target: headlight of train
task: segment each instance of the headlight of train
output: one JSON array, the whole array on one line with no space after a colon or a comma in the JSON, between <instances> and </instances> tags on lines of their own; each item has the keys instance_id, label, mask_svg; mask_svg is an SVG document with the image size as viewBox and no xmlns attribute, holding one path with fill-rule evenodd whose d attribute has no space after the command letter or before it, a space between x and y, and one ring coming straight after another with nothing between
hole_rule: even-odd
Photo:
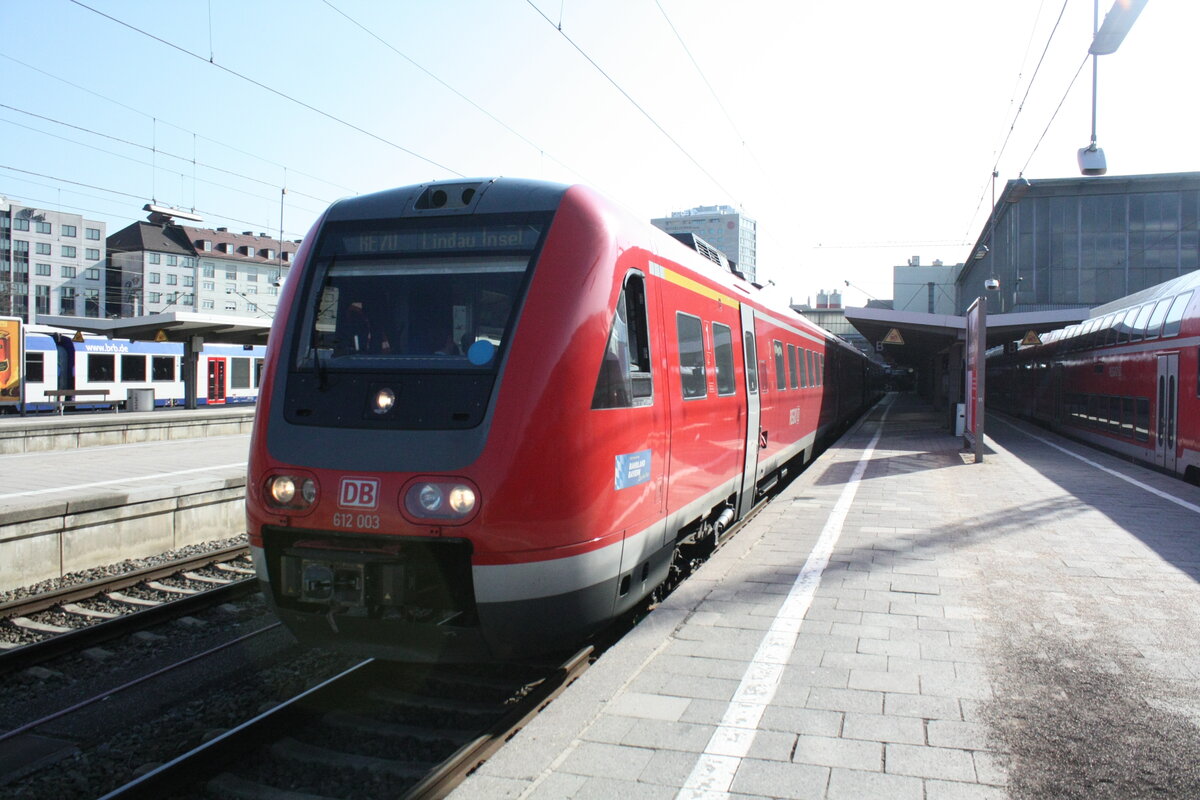
<instances>
[{"instance_id":1,"label":"headlight of train","mask_svg":"<svg viewBox=\"0 0 1200 800\"><path fill-rule=\"evenodd\" d=\"M415 522L436 522L444 524L461 524L474 516L478 507L478 491L464 479L433 479L419 479L409 484L403 492L402 507L406 517Z\"/></svg>"},{"instance_id":2,"label":"headlight of train","mask_svg":"<svg viewBox=\"0 0 1200 800\"><path fill-rule=\"evenodd\" d=\"M317 496L317 487L315 481L310 477L291 475L275 475L267 479L265 487L265 495L267 504L279 509L306 510L315 503Z\"/></svg>"}]
</instances>

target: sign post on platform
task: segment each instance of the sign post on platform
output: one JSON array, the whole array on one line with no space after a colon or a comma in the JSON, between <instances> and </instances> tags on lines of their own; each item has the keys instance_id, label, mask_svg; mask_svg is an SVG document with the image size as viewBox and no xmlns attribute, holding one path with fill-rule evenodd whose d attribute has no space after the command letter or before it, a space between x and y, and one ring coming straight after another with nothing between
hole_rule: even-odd
<instances>
[{"instance_id":1,"label":"sign post on platform","mask_svg":"<svg viewBox=\"0 0 1200 800\"><path fill-rule=\"evenodd\" d=\"M966 416L963 435L964 447L974 447L975 463L983 463L985 402L986 301L985 297L979 297L972 304L966 313L966 398Z\"/></svg>"}]
</instances>

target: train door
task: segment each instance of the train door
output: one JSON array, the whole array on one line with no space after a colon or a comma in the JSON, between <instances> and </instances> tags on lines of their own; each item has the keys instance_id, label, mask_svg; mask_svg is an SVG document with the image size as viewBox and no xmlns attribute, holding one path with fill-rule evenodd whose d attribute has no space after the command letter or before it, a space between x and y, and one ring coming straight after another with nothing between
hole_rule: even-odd
<instances>
[{"instance_id":1,"label":"train door","mask_svg":"<svg viewBox=\"0 0 1200 800\"><path fill-rule=\"evenodd\" d=\"M1155 445L1156 449L1156 464L1172 472L1177 471L1176 445L1178 410L1179 357L1177 353L1157 355L1157 371L1156 392L1157 400Z\"/></svg>"},{"instance_id":2,"label":"train door","mask_svg":"<svg viewBox=\"0 0 1200 800\"><path fill-rule=\"evenodd\" d=\"M747 304L741 304L742 332L747 404L747 417L745 435L745 456L741 488L738 505L738 518L744 516L750 509L755 498L757 478L757 465L759 448L760 406L758 364L755 341L754 312Z\"/></svg>"},{"instance_id":3,"label":"train door","mask_svg":"<svg viewBox=\"0 0 1200 800\"><path fill-rule=\"evenodd\" d=\"M227 359L210 357L207 361L208 366L207 395L207 404L224 404L226 399L226 381Z\"/></svg>"}]
</instances>

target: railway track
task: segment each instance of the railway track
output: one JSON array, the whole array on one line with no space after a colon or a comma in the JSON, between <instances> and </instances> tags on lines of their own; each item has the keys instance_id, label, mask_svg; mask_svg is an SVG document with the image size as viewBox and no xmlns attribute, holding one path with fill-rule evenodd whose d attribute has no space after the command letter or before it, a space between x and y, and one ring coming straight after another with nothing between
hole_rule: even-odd
<instances>
[{"instance_id":1,"label":"railway track","mask_svg":"<svg viewBox=\"0 0 1200 800\"><path fill-rule=\"evenodd\" d=\"M0 604L0 675L53 658L90 647L114 637L238 597L257 589L247 545L238 545Z\"/></svg>"},{"instance_id":2,"label":"railway track","mask_svg":"<svg viewBox=\"0 0 1200 800\"><path fill-rule=\"evenodd\" d=\"M517 665L455 668L400 664L366 660L104 796L104 800L174 796L230 797L303 796L341 797L354 796L428 798L443 797L586 669L594 652L589 646L556 667Z\"/></svg>"}]
</instances>

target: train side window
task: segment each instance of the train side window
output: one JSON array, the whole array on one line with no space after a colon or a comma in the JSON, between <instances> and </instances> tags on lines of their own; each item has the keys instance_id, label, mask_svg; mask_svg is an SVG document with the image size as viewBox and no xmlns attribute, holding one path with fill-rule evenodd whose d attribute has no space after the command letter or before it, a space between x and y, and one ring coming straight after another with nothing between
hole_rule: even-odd
<instances>
[{"instance_id":1,"label":"train side window","mask_svg":"<svg viewBox=\"0 0 1200 800\"><path fill-rule=\"evenodd\" d=\"M1171 304L1171 299L1167 298L1160 301L1155 305L1145 333L1145 339L1151 339L1156 338L1160 335L1163 321Z\"/></svg>"},{"instance_id":2,"label":"train side window","mask_svg":"<svg viewBox=\"0 0 1200 800\"><path fill-rule=\"evenodd\" d=\"M1149 409L1149 399L1140 397L1136 398L1135 437L1142 441L1149 441L1149 422L1150 418Z\"/></svg>"},{"instance_id":3,"label":"train side window","mask_svg":"<svg viewBox=\"0 0 1200 800\"><path fill-rule=\"evenodd\" d=\"M26 352L25 375L26 382L44 382L44 352Z\"/></svg>"},{"instance_id":4,"label":"train side window","mask_svg":"<svg viewBox=\"0 0 1200 800\"><path fill-rule=\"evenodd\" d=\"M121 358L121 380L125 382L132 382L136 381L141 382L146 380L146 356L142 355L123 355Z\"/></svg>"},{"instance_id":5,"label":"train side window","mask_svg":"<svg viewBox=\"0 0 1200 800\"><path fill-rule=\"evenodd\" d=\"M111 354L89 354L87 361L87 378L89 382L113 382L115 378L115 356Z\"/></svg>"},{"instance_id":6,"label":"train side window","mask_svg":"<svg viewBox=\"0 0 1200 800\"><path fill-rule=\"evenodd\" d=\"M1133 436L1134 432L1135 408L1135 400L1131 397L1121 397L1122 409L1122 434L1129 436Z\"/></svg>"},{"instance_id":7,"label":"train side window","mask_svg":"<svg viewBox=\"0 0 1200 800\"><path fill-rule=\"evenodd\" d=\"M734 362L732 336L732 332L729 326L714 322L712 326L713 345L716 365L717 391L719 396L726 396L736 394L736 377L734 371Z\"/></svg>"},{"instance_id":8,"label":"train side window","mask_svg":"<svg viewBox=\"0 0 1200 800\"><path fill-rule=\"evenodd\" d=\"M750 394L758 393L757 363L756 348L752 332L744 331L744 349L748 388Z\"/></svg>"},{"instance_id":9,"label":"train side window","mask_svg":"<svg viewBox=\"0 0 1200 800\"><path fill-rule=\"evenodd\" d=\"M1180 331L1182 318L1188 304L1192 296L1192 292L1189 291L1176 297L1173 302L1166 316L1161 336L1166 337L1178 335Z\"/></svg>"},{"instance_id":10,"label":"train side window","mask_svg":"<svg viewBox=\"0 0 1200 800\"><path fill-rule=\"evenodd\" d=\"M153 381L162 382L174 382L176 379L176 358L173 356L152 356L151 374Z\"/></svg>"},{"instance_id":11,"label":"train side window","mask_svg":"<svg viewBox=\"0 0 1200 800\"><path fill-rule=\"evenodd\" d=\"M677 326L681 383L684 399L697 399L705 397L707 393L703 338L703 327L700 319L682 312L677 312Z\"/></svg>"},{"instance_id":12,"label":"train side window","mask_svg":"<svg viewBox=\"0 0 1200 800\"><path fill-rule=\"evenodd\" d=\"M1103 319L1101 337L1099 341L1099 345L1110 345L1116 343L1116 314L1110 314Z\"/></svg>"},{"instance_id":13,"label":"train side window","mask_svg":"<svg viewBox=\"0 0 1200 800\"><path fill-rule=\"evenodd\" d=\"M594 392L592 409L619 408L653 405L653 393L644 278L638 273L630 273L619 296Z\"/></svg>"},{"instance_id":14,"label":"train side window","mask_svg":"<svg viewBox=\"0 0 1200 800\"><path fill-rule=\"evenodd\" d=\"M801 379L803 389L813 385L812 380L812 369L811 360L812 352L804 348L800 359L801 363Z\"/></svg>"},{"instance_id":15,"label":"train side window","mask_svg":"<svg viewBox=\"0 0 1200 800\"><path fill-rule=\"evenodd\" d=\"M230 358L229 385L229 389L243 389L250 388L250 358Z\"/></svg>"},{"instance_id":16,"label":"train side window","mask_svg":"<svg viewBox=\"0 0 1200 800\"><path fill-rule=\"evenodd\" d=\"M778 390L782 391L787 388L787 380L783 344L778 340L773 340L772 344L774 359L774 364L776 375L776 385Z\"/></svg>"},{"instance_id":17,"label":"train side window","mask_svg":"<svg viewBox=\"0 0 1200 800\"><path fill-rule=\"evenodd\" d=\"M817 368L816 382L815 386L823 386L824 370L825 365L824 360L824 355L819 353L814 353L814 364Z\"/></svg>"},{"instance_id":18,"label":"train side window","mask_svg":"<svg viewBox=\"0 0 1200 800\"><path fill-rule=\"evenodd\" d=\"M796 347L792 344L787 344L788 356L789 378L790 388L794 389L798 388L797 363Z\"/></svg>"}]
</instances>

